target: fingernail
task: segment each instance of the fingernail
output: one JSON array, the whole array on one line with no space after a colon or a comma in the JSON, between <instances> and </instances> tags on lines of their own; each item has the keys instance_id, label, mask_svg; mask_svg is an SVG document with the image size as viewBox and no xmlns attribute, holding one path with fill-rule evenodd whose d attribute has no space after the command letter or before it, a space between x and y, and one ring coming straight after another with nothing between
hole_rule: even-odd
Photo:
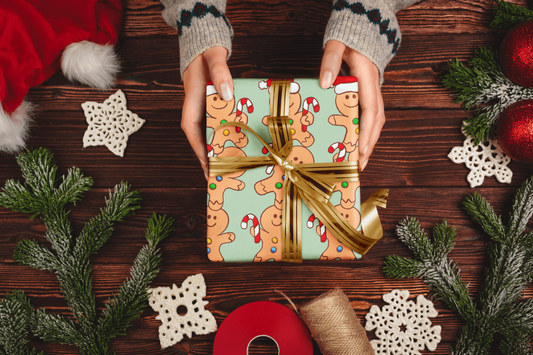
<instances>
[{"instance_id":1,"label":"fingernail","mask_svg":"<svg viewBox=\"0 0 533 355\"><path fill-rule=\"evenodd\" d=\"M366 160L362 165L360 170L363 171L365 168L368 162L368 160Z\"/></svg>"},{"instance_id":2,"label":"fingernail","mask_svg":"<svg viewBox=\"0 0 533 355\"><path fill-rule=\"evenodd\" d=\"M366 146L365 147L363 151L363 156L366 156L367 151L368 147L368 145Z\"/></svg>"},{"instance_id":3,"label":"fingernail","mask_svg":"<svg viewBox=\"0 0 533 355\"><path fill-rule=\"evenodd\" d=\"M220 94L223 100L228 101L232 100L233 96L233 94L230 86L228 82L225 82L220 85L220 89L221 93Z\"/></svg>"},{"instance_id":4,"label":"fingernail","mask_svg":"<svg viewBox=\"0 0 533 355\"><path fill-rule=\"evenodd\" d=\"M324 71L326 72L323 72L321 83L320 83L322 88L327 88L331 85L332 77L333 79L333 74L329 71Z\"/></svg>"}]
</instances>

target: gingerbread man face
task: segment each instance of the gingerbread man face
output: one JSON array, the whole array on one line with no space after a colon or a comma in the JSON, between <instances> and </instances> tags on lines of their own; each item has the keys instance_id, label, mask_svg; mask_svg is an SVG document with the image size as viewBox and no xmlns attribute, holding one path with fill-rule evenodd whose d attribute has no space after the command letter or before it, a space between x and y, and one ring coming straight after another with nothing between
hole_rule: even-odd
<instances>
[{"instance_id":1,"label":"gingerbread man face","mask_svg":"<svg viewBox=\"0 0 533 355\"><path fill-rule=\"evenodd\" d=\"M206 126L214 129L219 125L226 122L240 122L244 124L248 124L248 118L246 114L237 108L237 112L233 112L235 108L235 97L230 101L226 101L222 100L218 93L214 93L206 97L206 110L207 114L206 121ZM233 142L235 146L241 148L245 146L248 142L246 135L241 131L240 127L224 127L214 132L212 142L209 144L212 146L214 154L220 154L224 149L225 143L229 141ZM238 105L242 110L242 101L244 100L246 106L248 104L248 111L251 111L253 106L247 99L240 99Z\"/></svg>"}]
</instances>

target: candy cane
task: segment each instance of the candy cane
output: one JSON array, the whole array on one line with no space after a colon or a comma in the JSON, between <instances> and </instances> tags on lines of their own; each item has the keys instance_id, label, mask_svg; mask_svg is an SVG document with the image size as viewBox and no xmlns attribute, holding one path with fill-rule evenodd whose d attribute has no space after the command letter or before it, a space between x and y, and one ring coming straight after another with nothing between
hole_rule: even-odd
<instances>
[{"instance_id":1,"label":"candy cane","mask_svg":"<svg viewBox=\"0 0 533 355\"><path fill-rule=\"evenodd\" d=\"M320 228L320 236L321 242L325 242L327 238L326 237L326 229L322 222L314 215L314 214L310 216L307 222L307 227L309 228L313 228L314 224L314 221L317 220L319 224Z\"/></svg>"},{"instance_id":2,"label":"candy cane","mask_svg":"<svg viewBox=\"0 0 533 355\"><path fill-rule=\"evenodd\" d=\"M341 162L344 160L346 153L346 149L343 143L334 143L328 148L328 152L331 153L332 153L338 148L339 150L339 154L336 159L335 162Z\"/></svg>"},{"instance_id":3,"label":"candy cane","mask_svg":"<svg viewBox=\"0 0 533 355\"><path fill-rule=\"evenodd\" d=\"M237 116L241 115L243 110L243 106L247 106L247 109L248 113L252 113L254 109L253 106L252 101L247 98L241 98L237 103L237 111L236 109Z\"/></svg>"},{"instance_id":4,"label":"candy cane","mask_svg":"<svg viewBox=\"0 0 533 355\"><path fill-rule=\"evenodd\" d=\"M248 214L242 219L241 226L242 229L246 229L248 225L248 221L252 220L254 231L254 235L253 233L255 243L259 243L261 238L260 237L260 233L259 222L256 216L252 214Z\"/></svg>"},{"instance_id":5,"label":"candy cane","mask_svg":"<svg viewBox=\"0 0 533 355\"><path fill-rule=\"evenodd\" d=\"M207 157L213 157L214 155L214 151L212 146L208 144L207 147Z\"/></svg>"},{"instance_id":6,"label":"candy cane","mask_svg":"<svg viewBox=\"0 0 533 355\"><path fill-rule=\"evenodd\" d=\"M304 100L303 105L302 114L305 115L308 113L309 109L309 105L311 104L315 113L319 111L320 107L319 108L319 104L315 97L309 97Z\"/></svg>"}]
</instances>

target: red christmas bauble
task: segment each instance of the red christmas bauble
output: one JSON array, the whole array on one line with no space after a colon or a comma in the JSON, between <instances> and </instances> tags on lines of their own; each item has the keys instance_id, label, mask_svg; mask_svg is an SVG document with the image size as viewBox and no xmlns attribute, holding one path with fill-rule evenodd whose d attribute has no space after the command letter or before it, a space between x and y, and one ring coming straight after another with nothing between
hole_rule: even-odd
<instances>
[{"instance_id":1,"label":"red christmas bauble","mask_svg":"<svg viewBox=\"0 0 533 355\"><path fill-rule=\"evenodd\" d=\"M510 80L519 85L527 87L533 87L533 20L529 20L521 23L511 28L505 37L501 45L499 57L500 57L500 63L504 73Z\"/></svg>"},{"instance_id":2,"label":"red christmas bauble","mask_svg":"<svg viewBox=\"0 0 533 355\"><path fill-rule=\"evenodd\" d=\"M496 131L498 142L503 151L512 159L517 161L533 163L533 100L524 100L511 105L504 110L497 122Z\"/></svg>"}]
</instances>

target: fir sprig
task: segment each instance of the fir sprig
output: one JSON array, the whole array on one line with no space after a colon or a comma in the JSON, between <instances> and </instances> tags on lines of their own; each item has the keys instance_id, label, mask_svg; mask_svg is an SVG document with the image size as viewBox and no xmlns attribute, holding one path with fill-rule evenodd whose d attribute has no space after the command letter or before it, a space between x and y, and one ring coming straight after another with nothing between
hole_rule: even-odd
<instances>
[{"instance_id":1,"label":"fir sprig","mask_svg":"<svg viewBox=\"0 0 533 355\"><path fill-rule=\"evenodd\" d=\"M466 119L462 128L463 134L474 138L476 144L490 140L497 120L502 111L510 105L519 101L533 98L533 89L523 87L512 82L505 76L497 62L496 54L493 50L482 47L477 50L474 57L469 61L467 67L456 59L450 60L448 72L443 77L443 84L452 91L456 103L461 103L465 111L475 107L475 115Z\"/></svg>"},{"instance_id":2,"label":"fir sprig","mask_svg":"<svg viewBox=\"0 0 533 355\"><path fill-rule=\"evenodd\" d=\"M22 291L16 290L11 293L7 293L5 298L0 303L0 355L26 355L35 354L44 355L44 352L38 352L33 348L29 348L27 345L29 341L27 338L29 331L33 315L33 307L28 299Z\"/></svg>"},{"instance_id":3,"label":"fir sprig","mask_svg":"<svg viewBox=\"0 0 533 355\"><path fill-rule=\"evenodd\" d=\"M50 248L41 245L33 240L21 240L14 251L14 259L22 265L52 272L56 274L67 303L73 314L73 319L39 309L29 317L31 330L44 340L77 346L82 354L115 354L110 341L119 334L125 334L126 329L146 305L150 281L157 275L162 253L156 246L172 232L173 219L154 215L149 219L145 237L148 243L139 252L130 271L130 278L126 280L103 310L101 318L97 316L95 295L92 290L90 255L99 250L112 235L114 223L122 220L140 207L140 196L138 192L132 191L127 183L119 183L109 194L104 208L83 227L79 237L75 239L65 204L79 201L92 184L92 180L84 176L78 168L72 168L60 179L56 179L57 167L53 161L53 154L44 148L18 155L17 161L21 168L25 183L8 180L0 195L0 205L13 210L40 216L47 229L45 237L51 244ZM11 355L26 354L22 352L15 352ZM4 315L0 306L0 318Z\"/></svg>"},{"instance_id":4,"label":"fir sprig","mask_svg":"<svg viewBox=\"0 0 533 355\"><path fill-rule=\"evenodd\" d=\"M505 29L509 29L519 23L529 20L533 19L533 11L525 7L520 6L513 4L508 3L503 0L494 0L496 3L496 10L494 18L490 25L490 26L494 28Z\"/></svg>"},{"instance_id":5,"label":"fir sprig","mask_svg":"<svg viewBox=\"0 0 533 355\"><path fill-rule=\"evenodd\" d=\"M433 231L433 242L425 233L416 219L406 219L399 224L397 231L399 237L413 252L415 259L393 256L387 257L384 263L384 273L389 277L399 278L406 277L421 277L446 305L459 313L466 323L459 334L451 354L486 354L495 334L499 333L504 336L500 348L506 354L530 354L528 347L530 338L533 333L533 300L521 300L522 293L530 279L533 266L533 233L524 233L527 223L533 214L533 177L525 182L515 195L509 225L504 226L500 217L496 215L489 203L480 195L475 193L466 197L463 207L490 237L487 247L489 265L485 272L485 285L479 297L479 308L475 305L466 285L461 281L460 270L447 255L454 245L455 230L451 229L446 222L437 225Z\"/></svg>"}]
</instances>

